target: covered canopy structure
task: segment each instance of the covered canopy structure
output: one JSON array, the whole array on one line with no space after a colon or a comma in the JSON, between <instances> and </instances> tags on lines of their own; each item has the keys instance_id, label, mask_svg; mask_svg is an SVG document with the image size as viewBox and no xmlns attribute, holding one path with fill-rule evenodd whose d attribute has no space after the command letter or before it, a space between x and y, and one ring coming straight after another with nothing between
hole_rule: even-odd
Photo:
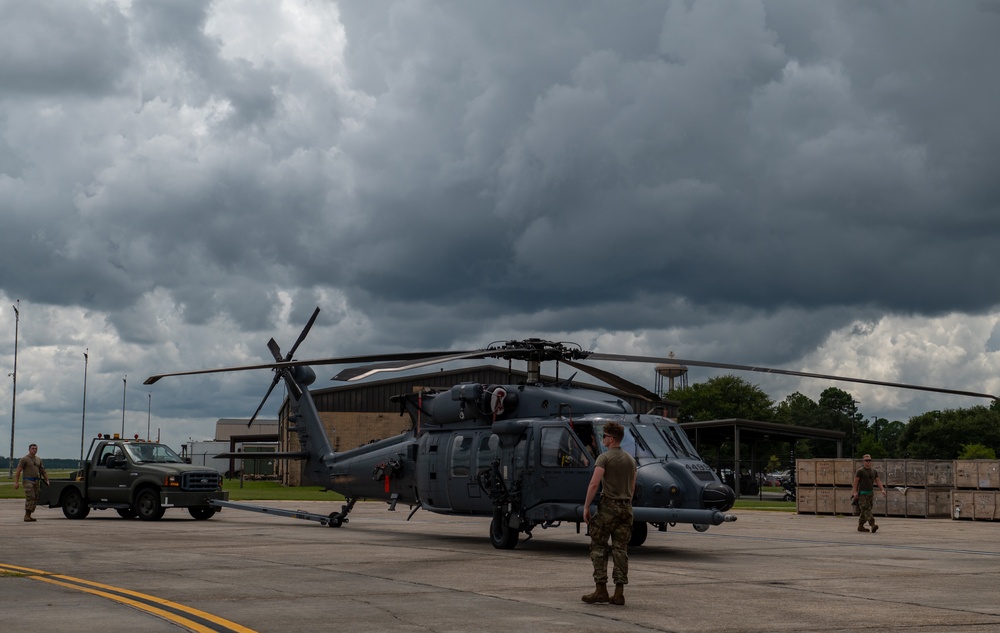
<instances>
[{"instance_id":1,"label":"covered canopy structure","mask_svg":"<svg viewBox=\"0 0 1000 633\"><path fill-rule=\"evenodd\" d=\"M703 446L721 447L724 443L731 442L734 447L734 461L733 466L736 496L741 495L739 474L741 471L741 444L751 445L750 464L754 463L753 446L759 442L795 442L809 439L836 442L836 457L842 457L844 432L785 424L741 419L725 419L719 420L689 422L681 424L700 453Z\"/></svg>"}]
</instances>

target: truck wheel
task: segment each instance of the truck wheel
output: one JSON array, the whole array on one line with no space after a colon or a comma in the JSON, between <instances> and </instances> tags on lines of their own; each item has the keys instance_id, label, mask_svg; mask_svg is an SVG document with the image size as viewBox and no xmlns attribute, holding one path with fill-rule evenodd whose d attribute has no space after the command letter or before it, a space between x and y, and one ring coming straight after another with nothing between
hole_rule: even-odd
<instances>
[{"instance_id":1,"label":"truck wheel","mask_svg":"<svg viewBox=\"0 0 1000 633\"><path fill-rule=\"evenodd\" d=\"M63 497L62 507L64 515L67 519L76 520L86 519L90 511L89 505L85 501L79 491L75 489L69 489Z\"/></svg>"},{"instance_id":2,"label":"truck wheel","mask_svg":"<svg viewBox=\"0 0 1000 633\"><path fill-rule=\"evenodd\" d=\"M163 515L165 510L160 504L158 490L148 488L139 492L136 498L134 506L140 519L144 521L152 521L159 520Z\"/></svg>"},{"instance_id":3,"label":"truck wheel","mask_svg":"<svg viewBox=\"0 0 1000 633\"><path fill-rule=\"evenodd\" d=\"M209 506L207 507L189 507L188 510L190 515L197 520L206 520L212 517L217 512L217 508Z\"/></svg>"}]
</instances>

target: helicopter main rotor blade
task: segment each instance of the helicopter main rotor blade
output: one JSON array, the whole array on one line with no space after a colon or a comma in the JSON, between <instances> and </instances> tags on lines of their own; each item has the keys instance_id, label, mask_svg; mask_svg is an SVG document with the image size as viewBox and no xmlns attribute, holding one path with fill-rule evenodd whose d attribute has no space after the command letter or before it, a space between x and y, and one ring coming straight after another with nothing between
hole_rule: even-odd
<instances>
[{"instance_id":1,"label":"helicopter main rotor blade","mask_svg":"<svg viewBox=\"0 0 1000 633\"><path fill-rule=\"evenodd\" d=\"M829 380L850 382L873 385L975 397L989 398L1000 401L1000 397L990 394L954 389L858 378L755 366L692 360L668 357L655 357L599 353L595 352L588 355L588 360L598 360L682 365L756 372Z\"/></svg>"},{"instance_id":2,"label":"helicopter main rotor blade","mask_svg":"<svg viewBox=\"0 0 1000 633\"><path fill-rule=\"evenodd\" d=\"M247 423L248 428L253 424L275 387L278 383L281 377L281 372L277 372L271 384L257 408Z\"/></svg>"},{"instance_id":3,"label":"helicopter main rotor blade","mask_svg":"<svg viewBox=\"0 0 1000 633\"><path fill-rule=\"evenodd\" d=\"M451 352L423 352L393 353L372 355L296 360L240 366L183 371L159 374L151 376L145 380L143 384L150 385L166 377L183 376L244 371L263 369L284 369L302 366L310 366L367 363L378 361L421 359L430 356L443 356Z\"/></svg>"},{"instance_id":4,"label":"helicopter main rotor blade","mask_svg":"<svg viewBox=\"0 0 1000 633\"><path fill-rule=\"evenodd\" d=\"M404 371L458 360L481 358L497 355L495 350L475 350L460 352L438 352L428 356L414 356L415 362L410 362L405 359L389 362L364 365L343 370L331 379L338 381L356 381L379 373Z\"/></svg>"},{"instance_id":5,"label":"helicopter main rotor blade","mask_svg":"<svg viewBox=\"0 0 1000 633\"><path fill-rule=\"evenodd\" d=\"M591 375L599 379L621 391L642 397L652 402L660 402L662 398L658 395L639 385L631 382L617 375L598 368L573 361L564 358L561 362Z\"/></svg>"}]
</instances>

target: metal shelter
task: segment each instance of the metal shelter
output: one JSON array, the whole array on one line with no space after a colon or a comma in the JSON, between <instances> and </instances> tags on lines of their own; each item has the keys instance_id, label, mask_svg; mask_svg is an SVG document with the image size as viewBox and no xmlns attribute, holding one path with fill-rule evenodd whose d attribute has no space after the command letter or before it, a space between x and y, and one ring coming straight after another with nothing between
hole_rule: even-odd
<instances>
[{"instance_id":1,"label":"metal shelter","mask_svg":"<svg viewBox=\"0 0 1000 633\"><path fill-rule=\"evenodd\" d=\"M836 443L836 457L842 457L844 432L785 424L741 419L708 420L707 421L687 422L681 424L700 453L702 444L719 447L724 443L732 442L734 449L734 470L735 490L738 497L741 493L739 481L741 469L741 444L751 445L751 464L754 460L753 447L756 442L764 441L793 443L805 439L832 441Z\"/></svg>"}]
</instances>

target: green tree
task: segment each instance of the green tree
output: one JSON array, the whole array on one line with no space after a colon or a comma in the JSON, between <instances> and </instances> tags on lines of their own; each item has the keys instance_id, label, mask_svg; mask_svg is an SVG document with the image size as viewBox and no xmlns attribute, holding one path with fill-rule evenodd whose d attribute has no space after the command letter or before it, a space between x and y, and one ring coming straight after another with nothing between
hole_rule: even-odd
<instances>
[{"instance_id":1,"label":"green tree","mask_svg":"<svg viewBox=\"0 0 1000 633\"><path fill-rule=\"evenodd\" d=\"M819 408L816 402L798 392L794 392L776 406L773 421L788 424L815 428L815 423Z\"/></svg>"},{"instance_id":2,"label":"green tree","mask_svg":"<svg viewBox=\"0 0 1000 633\"><path fill-rule=\"evenodd\" d=\"M762 421L771 421L774 415L773 402L769 396L757 386L733 375L726 375L713 378L703 383L697 383L671 392L670 397L680 403L680 413L679 418L681 422L729 419L744 419Z\"/></svg>"},{"instance_id":3,"label":"green tree","mask_svg":"<svg viewBox=\"0 0 1000 633\"><path fill-rule=\"evenodd\" d=\"M977 443L966 444L961 446L961 451L957 459L965 460L984 459L996 460L996 450Z\"/></svg>"},{"instance_id":4,"label":"green tree","mask_svg":"<svg viewBox=\"0 0 1000 633\"><path fill-rule=\"evenodd\" d=\"M899 440L902 456L920 459L956 459L962 451L962 446L975 442L997 451L1000 447L1000 411L980 405L970 408L933 411L911 418Z\"/></svg>"}]
</instances>

